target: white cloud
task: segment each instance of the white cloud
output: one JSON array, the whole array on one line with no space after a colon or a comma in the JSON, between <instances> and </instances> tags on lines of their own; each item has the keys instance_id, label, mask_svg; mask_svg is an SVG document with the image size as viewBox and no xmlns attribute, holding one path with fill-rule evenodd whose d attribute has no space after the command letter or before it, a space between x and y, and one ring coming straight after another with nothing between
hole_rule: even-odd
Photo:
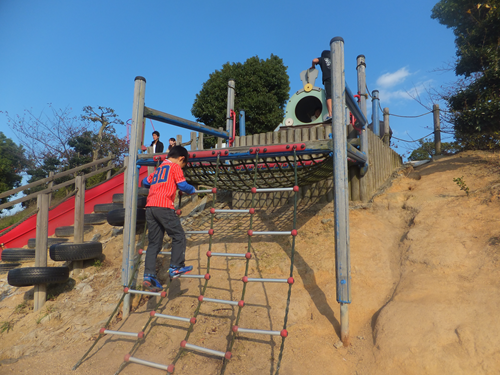
<instances>
[{"instance_id":1,"label":"white cloud","mask_svg":"<svg viewBox=\"0 0 500 375\"><path fill-rule=\"evenodd\" d=\"M426 90L432 86L432 80L426 80L428 81L421 82L415 85L408 89L388 90L383 89L379 90L379 96L381 103L388 103L395 100L413 100L417 98L424 100L426 99Z\"/></svg>"},{"instance_id":2,"label":"white cloud","mask_svg":"<svg viewBox=\"0 0 500 375\"><path fill-rule=\"evenodd\" d=\"M407 68L408 67L404 67L392 73L386 73L379 77L376 82L377 86L384 88L389 88L401 83L410 75L410 73Z\"/></svg>"}]
</instances>

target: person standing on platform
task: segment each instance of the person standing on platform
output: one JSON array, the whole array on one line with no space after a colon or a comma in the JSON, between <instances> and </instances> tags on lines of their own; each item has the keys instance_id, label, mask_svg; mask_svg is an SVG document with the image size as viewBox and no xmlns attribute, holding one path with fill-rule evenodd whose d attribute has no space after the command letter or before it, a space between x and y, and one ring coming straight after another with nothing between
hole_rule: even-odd
<instances>
[{"instance_id":1,"label":"person standing on platform","mask_svg":"<svg viewBox=\"0 0 500 375\"><path fill-rule=\"evenodd\" d=\"M315 66L319 64L322 72L322 81L325 88L328 112L328 116L326 119L327 121L331 120L332 116L332 95L331 90L332 86L331 75L331 66L330 51L325 50L321 53L321 57L312 60L312 65L311 69L315 69Z\"/></svg>"},{"instance_id":2,"label":"person standing on platform","mask_svg":"<svg viewBox=\"0 0 500 375\"><path fill-rule=\"evenodd\" d=\"M176 146L176 142L175 138L170 138L169 141L169 145L168 149L169 151L173 148L172 147Z\"/></svg>"},{"instance_id":3,"label":"person standing on platform","mask_svg":"<svg viewBox=\"0 0 500 375\"><path fill-rule=\"evenodd\" d=\"M150 146L154 147L153 148L153 153L162 153L164 149L164 147L163 143L159 140L160 136L160 134L158 131L154 131L152 134L153 138L153 141Z\"/></svg>"}]
</instances>

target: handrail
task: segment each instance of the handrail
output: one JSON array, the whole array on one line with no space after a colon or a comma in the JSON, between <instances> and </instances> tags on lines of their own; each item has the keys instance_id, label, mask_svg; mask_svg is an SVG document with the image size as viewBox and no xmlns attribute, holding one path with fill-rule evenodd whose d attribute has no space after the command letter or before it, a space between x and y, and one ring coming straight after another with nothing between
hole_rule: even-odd
<instances>
[{"instance_id":1,"label":"handrail","mask_svg":"<svg viewBox=\"0 0 500 375\"><path fill-rule=\"evenodd\" d=\"M97 160L69 170L61 172L50 177L45 178L23 186L4 192L0 194L0 199L14 194L21 191L49 182L61 177L72 174L82 169L88 168L98 164L106 162L112 160L115 156L112 154L104 158ZM102 168L100 171L103 172Z\"/></svg>"}]
</instances>

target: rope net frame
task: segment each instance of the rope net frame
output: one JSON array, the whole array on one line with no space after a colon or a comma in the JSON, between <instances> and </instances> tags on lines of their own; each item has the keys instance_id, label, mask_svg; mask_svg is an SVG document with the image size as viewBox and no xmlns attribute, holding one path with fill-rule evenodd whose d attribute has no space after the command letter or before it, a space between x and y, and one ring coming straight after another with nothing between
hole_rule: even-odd
<instances>
[{"instance_id":1,"label":"rope net frame","mask_svg":"<svg viewBox=\"0 0 500 375\"><path fill-rule=\"evenodd\" d=\"M333 175L333 157L330 151L322 153L309 155L285 154L281 156L266 156L260 155L252 157L248 156L244 159L221 159L221 164L214 161L190 160L184 174L188 183L197 185L214 186L216 176L218 176L217 185L221 189L240 192L250 191L253 187L260 188L277 188L296 185L301 186L312 184L327 179Z\"/></svg>"}]
</instances>

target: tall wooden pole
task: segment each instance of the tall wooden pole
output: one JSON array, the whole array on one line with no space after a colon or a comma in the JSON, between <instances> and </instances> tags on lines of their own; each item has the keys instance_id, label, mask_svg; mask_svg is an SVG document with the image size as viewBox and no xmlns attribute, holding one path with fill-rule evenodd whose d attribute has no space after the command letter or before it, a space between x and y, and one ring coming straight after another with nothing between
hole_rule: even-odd
<instances>
[{"instance_id":1,"label":"tall wooden pole","mask_svg":"<svg viewBox=\"0 0 500 375\"><path fill-rule=\"evenodd\" d=\"M377 90L373 90L372 93L372 126L373 132L376 136L380 137L380 129L379 110L378 112L379 106L379 91Z\"/></svg>"},{"instance_id":2,"label":"tall wooden pole","mask_svg":"<svg viewBox=\"0 0 500 375\"><path fill-rule=\"evenodd\" d=\"M135 80L131 133L131 137L129 147L129 155L128 166L126 172L126 192L124 196L124 202L125 214L123 240L122 282L124 286L127 286L132 275L132 271L134 263L135 253L136 222L137 210L138 182L139 171L137 167L137 156L143 140L141 138L143 133L142 130L143 121L146 79L138 75ZM123 314L124 318L128 317L130 310L130 294L125 294L123 306Z\"/></svg>"},{"instance_id":3,"label":"tall wooden pole","mask_svg":"<svg viewBox=\"0 0 500 375\"><path fill-rule=\"evenodd\" d=\"M38 211L36 221L36 238L35 261L35 267L47 267L48 224L49 194L39 194L37 197L37 205ZM46 301L47 288L46 284L35 285L34 292L34 311L40 310L44 305Z\"/></svg>"},{"instance_id":4,"label":"tall wooden pole","mask_svg":"<svg viewBox=\"0 0 500 375\"><path fill-rule=\"evenodd\" d=\"M441 155L441 143L440 122L440 112L439 105L434 103L433 107L433 111L434 131L435 153L435 155Z\"/></svg>"},{"instance_id":5,"label":"tall wooden pole","mask_svg":"<svg viewBox=\"0 0 500 375\"><path fill-rule=\"evenodd\" d=\"M77 176L75 180L75 188L76 192L75 196L75 200L74 233L74 243L76 244L84 242L84 213L85 191L85 176ZM78 275L82 271L83 267L83 261L73 261L73 267L74 275Z\"/></svg>"},{"instance_id":6,"label":"tall wooden pole","mask_svg":"<svg viewBox=\"0 0 500 375\"><path fill-rule=\"evenodd\" d=\"M390 145L389 139L390 137L389 115L389 108L385 107L383 110L383 120L384 124L383 139L384 144L388 146Z\"/></svg>"},{"instance_id":7,"label":"tall wooden pole","mask_svg":"<svg viewBox=\"0 0 500 375\"><path fill-rule=\"evenodd\" d=\"M368 192L368 185L367 178L365 177L368 167L369 160L368 157L368 140L367 131L366 127L361 131L360 138L360 151L366 155L367 159L365 167L360 169L359 189L360 201L365 202L369 201ZM359 106L363 114L367 119L367 104L366 77L366 69L365 56L360 54L357 58L357 76L358 92L360 96Z\"/></svg>"},{"instance_id":8,"label":"tall wooden pole","mask_svg":"<svg viewBox=\"0 0 500 375\"><path fill-rule=\"evenodd\" d=\"M337 300L340 304L341 340L346 348L349 344L349 330L348 307L350 300L350 267L349 212L347 153L345 117L345 79L344 56L344 40L340 37L335 37L330 41L332 69L332 109L333 119L332 123L334 166L334 200L335 234L336 270L337 292Z\"/></svg>"},{"instance_id":9,"label":"tall wooden pole","mask_svg":"<svg viewBox=\"0 0 500 375\"><path fill-rule=\"evenodd\" d=\"M232 133L233 131L233 121L231 115L231 110L234 110L235 96L235 82L232 78L228 82L227 108L226 121L226 130L229 134L230 138L234 136ZM229 141L228 144L229 146Z\"/></svg>"}]
</instances>

